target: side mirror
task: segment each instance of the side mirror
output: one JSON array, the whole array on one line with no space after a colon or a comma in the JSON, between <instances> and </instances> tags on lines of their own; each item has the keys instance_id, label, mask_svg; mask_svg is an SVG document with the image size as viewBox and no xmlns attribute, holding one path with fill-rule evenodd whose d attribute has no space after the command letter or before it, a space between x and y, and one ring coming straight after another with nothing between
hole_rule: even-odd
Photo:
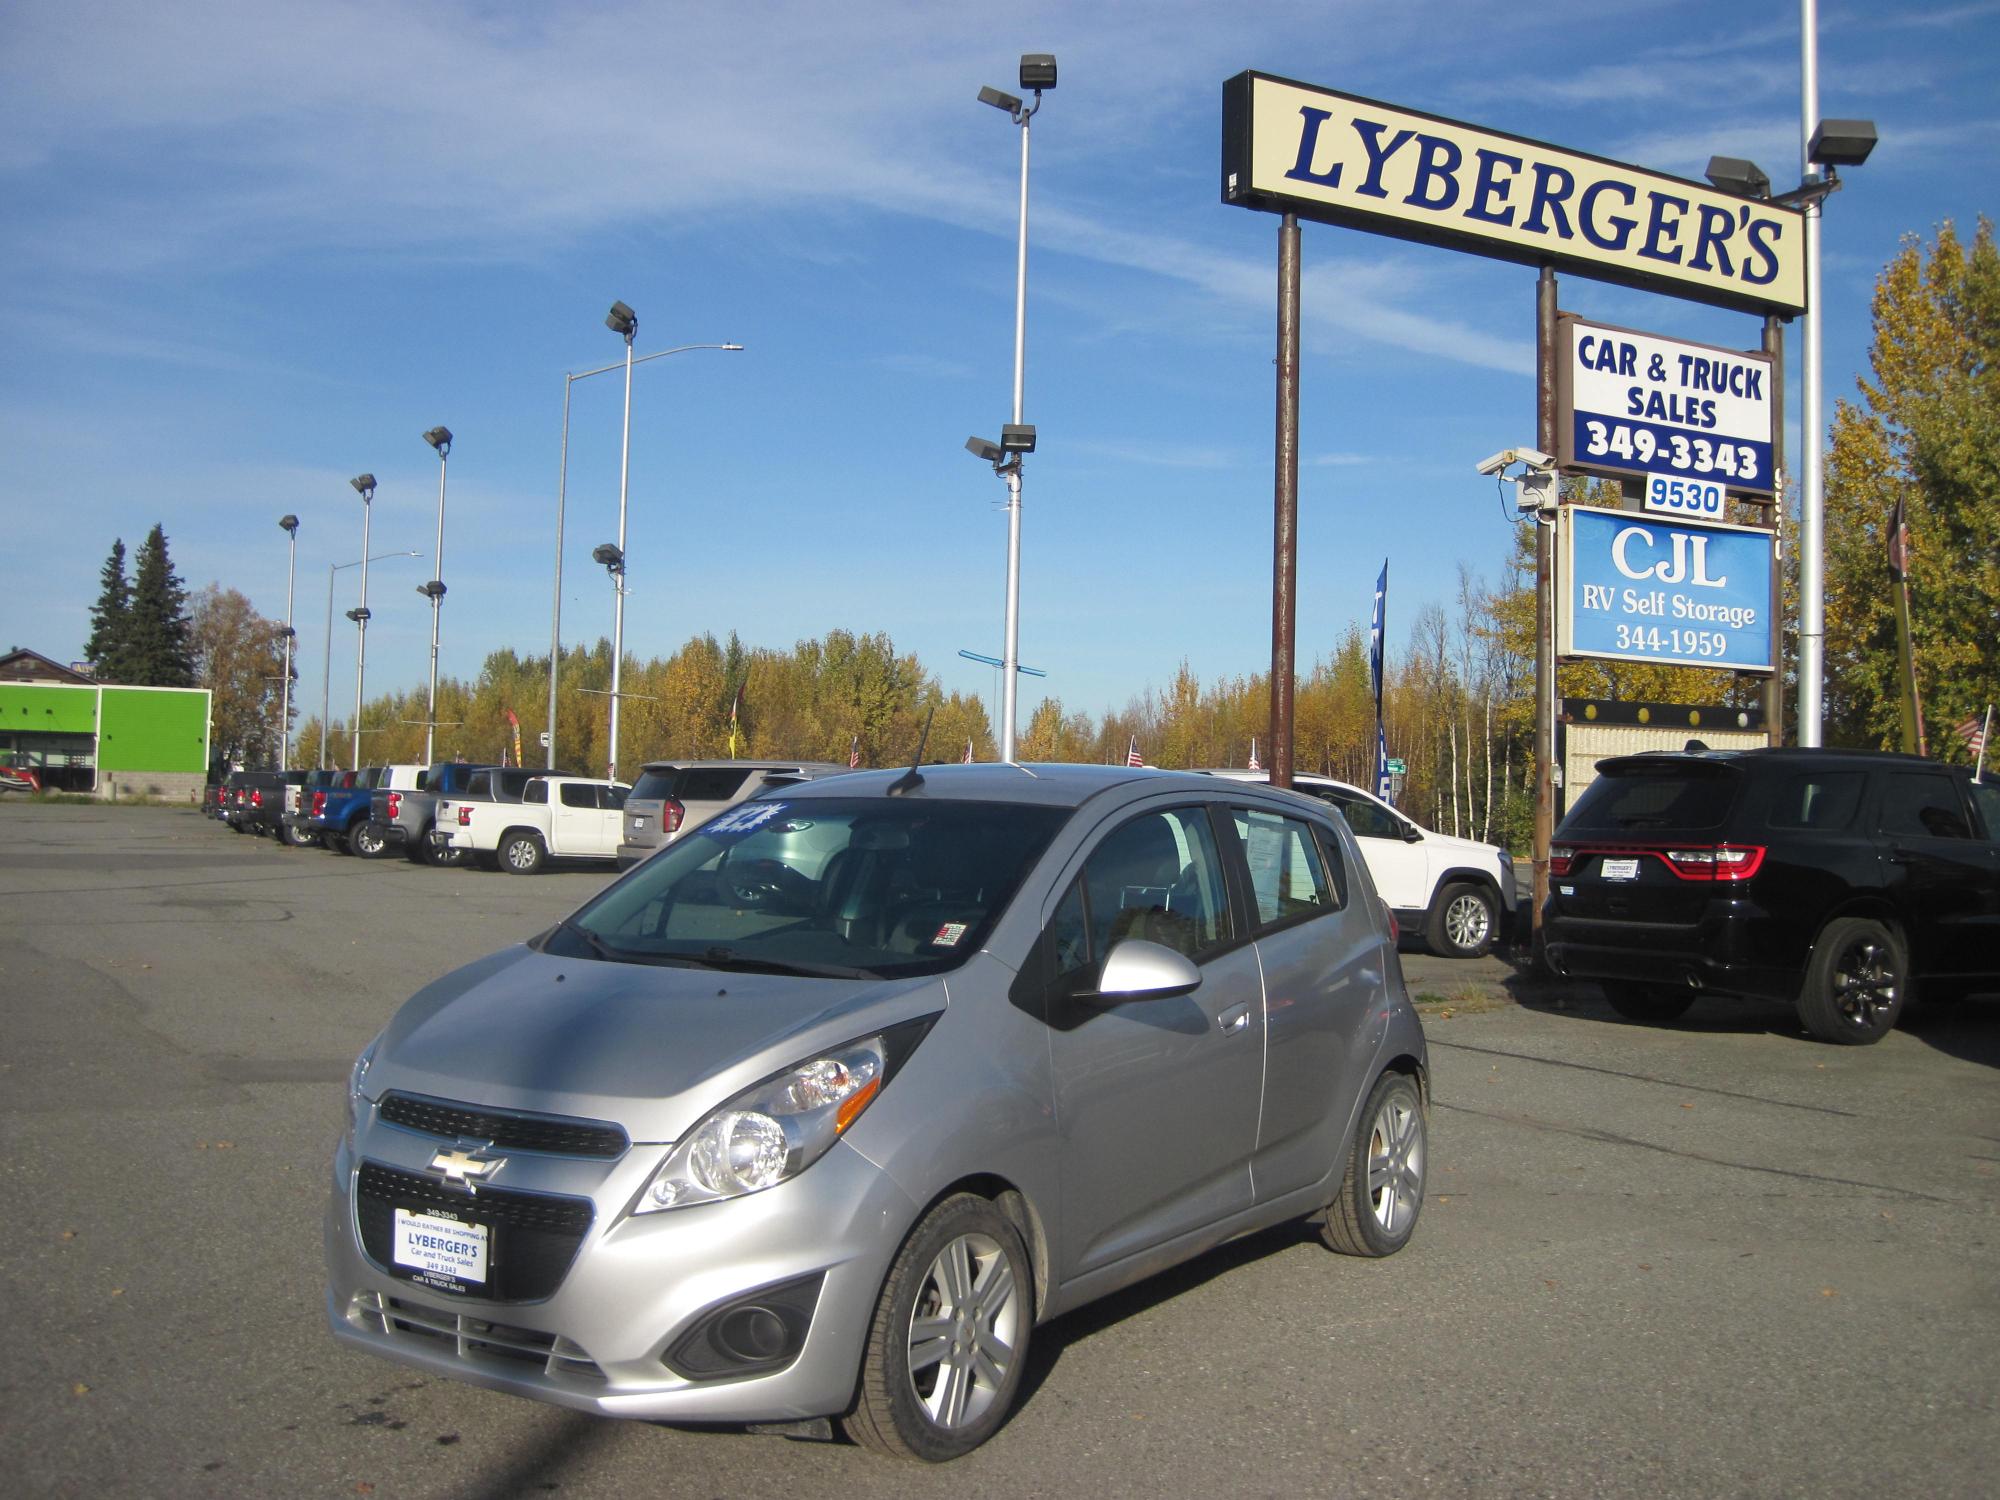
<instances>
[{"instance_id":1,"label":"side mirror","mask_svg":"<svg viewBox=\"0 0 2000 1500\"><path fill-rule=\"evenodd\" d=\"M1404 842L1414 844L1422 841L1424 836L1421 829L1412 824L1404 824L1402 836Z\"/></svg>"},{"instance_id":2,"label":"side mirror","mask_svg":"<svg viewBox=\"0 0 2000 1500\"><path fill-rule=\"evenodd\" d=\"M1095 997L1109 1002L1163 998L1188 993L1199 987L1202 977L1196 965L1182 954L1159 943L1137 938L1128 938L1116 944L1105 959Z\"/></svg>"}]
</instances>

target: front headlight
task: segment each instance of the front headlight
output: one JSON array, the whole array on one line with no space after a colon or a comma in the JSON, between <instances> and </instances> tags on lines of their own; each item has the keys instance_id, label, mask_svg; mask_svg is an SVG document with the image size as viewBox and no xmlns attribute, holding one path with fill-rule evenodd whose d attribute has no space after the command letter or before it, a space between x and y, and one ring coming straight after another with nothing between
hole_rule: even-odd
<instances>
[{"instance_id":1,"label":"front headlight","mask_svg":"<svg viewBox=\"0 0 2000 1500\"><path fill-rule=\"evenodd\" d=\"M763 1190L798 1174L826 1153L873 1101L933 1018L929 1018L818 1055L741 1093L708 1116L674 1148L642 1194L633 1212L645 1213L722 1200Z\"/></svg>"},{"instance_id":2,"label":"front headlight","mask_svg":"<svg viewBox=\"0 0 2000 1500\"><path fill-rule=\"evenodd\" d=\"M347 1129L350 1141L359 1125L366 1101L365 1080L383 1036L379 1034L359 1052L351 1069L347 1094Z\"/></svg>"}]
</instances>

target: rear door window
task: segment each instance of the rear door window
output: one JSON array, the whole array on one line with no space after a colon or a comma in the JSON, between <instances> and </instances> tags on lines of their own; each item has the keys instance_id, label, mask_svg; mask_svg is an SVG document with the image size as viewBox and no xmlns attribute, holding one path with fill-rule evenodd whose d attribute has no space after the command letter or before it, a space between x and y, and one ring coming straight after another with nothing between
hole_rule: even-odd
<instances>
[{"instance_id":1,"label":"rear door window","mask_svg":"<svg viewBox=\"0 0 2000 1500\"><path fill-rule=\"evenodd\" d=\"M548 803L548 782L541 780L533 780L523 788L521 800L525 804L542 805ZM564 801L568 804L568 799L565 795ZM569 788L565 787L563 791L567 792Z\"/></svg>"},{"instance_id":2,"label":"rear door window","mask_svg":"<svg viewBox=\"0 0 2000 1500\"><path fill-rule=\"evenodd\" d=\"M1261 809L1231 808L1236 830L1249 870L1260 932L1334 908L1338 903L1311 827L1305 822Z\"/></svg>"},{"instance_id":3,"label":"rear door window","mask_svg":"<svg viewBox=\"0 0 2000 1500\"><path fill-rule=\"evenodd\" d=\"M1890 835L1963 839L1972 838L1972 829L1954 778L1941 773L1896 771L1886 775L1879 830Z\"/></svg>"},{"instance_id":4,"label":"rear door window","mask_svg":"<svg viewBox=\"0 0 2000 1500\"><path fill-rule=\"evenodd\" d=\"M561 802L565 807L594 809L598 806L595 787L582 783L565 783L559 789ZM546 783L541 784L545 794Z\"/></svg>"},{"instance_id":5,"label":"rear door window","mask_svg":"<svg viewBox=\"0 0 2000 1500\"><path fill-rule=\"evenodd\" d=\"M596 805L603 810L622 810L630 794L630 788L612 785L597 787Z\"/></svg>"}]
</instances>

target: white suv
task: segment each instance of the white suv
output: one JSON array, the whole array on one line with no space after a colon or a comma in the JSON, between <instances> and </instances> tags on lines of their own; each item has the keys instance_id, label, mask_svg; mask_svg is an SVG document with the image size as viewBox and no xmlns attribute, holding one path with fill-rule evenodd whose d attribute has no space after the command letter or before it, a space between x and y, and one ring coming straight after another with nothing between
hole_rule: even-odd
<instances>
[{"instance_id":1,"label":"white suv","mask_svg":"<svg viewBox=\"0 0 2000 1500\"><path fill-rule=\"evenodd\" d=\"M1485 954L1512 929L1518 906L1512 856L1500 847L1427 830L1373 795L1350 784L1317 775L1294 774L1293 791L1326 802L1342 812L1358 842L1378 892L1394 912L1404 931L1418 933L1431 951L1441 956L1471 958ZM1208 772L1219 777L1266 784L1268 772L1221 768Z\"/></svg>"}]
</instances>

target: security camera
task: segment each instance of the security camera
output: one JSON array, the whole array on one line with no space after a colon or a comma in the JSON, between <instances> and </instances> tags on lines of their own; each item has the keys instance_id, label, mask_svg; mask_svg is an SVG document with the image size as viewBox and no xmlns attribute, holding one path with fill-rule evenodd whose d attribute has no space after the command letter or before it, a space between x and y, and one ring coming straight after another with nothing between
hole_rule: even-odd
<instances>
[{"instance_id":1,"label":"security camera","mask_svg":"<svg viewBox=\"0 0 2000 1500\"><path fill-rule=\"evenodd\" d=\"M1537 469L1549 469L1554 467L1555 460L1548 455L1530 447L1515 447L1500 451L1481 461L1475 468L1480 475L1498 475L1510 465L1518 462Z\"/></svg>"}]
</instances>

